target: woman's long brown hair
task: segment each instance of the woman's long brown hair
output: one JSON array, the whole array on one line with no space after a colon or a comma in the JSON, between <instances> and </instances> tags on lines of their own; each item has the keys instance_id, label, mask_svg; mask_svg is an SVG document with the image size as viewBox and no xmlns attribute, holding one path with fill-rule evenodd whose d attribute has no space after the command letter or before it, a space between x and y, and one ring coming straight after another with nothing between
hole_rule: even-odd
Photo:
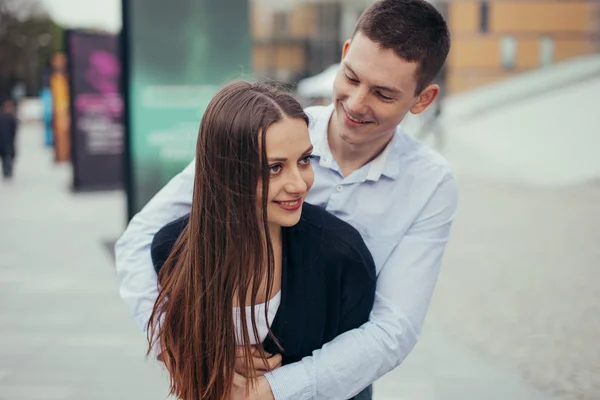
<instances>
[{"instance_id":1,"label":"woman's long brown hair","mask_svg":"<svg viewBox=\"0 0 600 400\"><path fill-rule=\"evenodd\" d=\"M262 207L256 205L260 193L268 193L269 176L264 134L271 125L287 117L308 120L299 103L290 95L267 84L236 81L225 86L210 102L201 121L196 150L196 166L192 205L189 222L158 275L160 290L149 323L149 355L155 346L159 347L170 377L171 394L183 400L225 400L229 398L233 380L236 358L236 335L233 316L234 296L238 305L243 311L249 293L252 307L251 319L253 338L259 339L254 314L255 300L262 286L267 299L273 285L274 267L273 252L266 216L267 196L262 196ZM251 359L250 333L247 328L246 313L241 312L241 328L246 370L250 372L250 382L255 383L256 376ZM260 348L260 356L266 360L265 352Z\"/></svg>"}]
</instances>

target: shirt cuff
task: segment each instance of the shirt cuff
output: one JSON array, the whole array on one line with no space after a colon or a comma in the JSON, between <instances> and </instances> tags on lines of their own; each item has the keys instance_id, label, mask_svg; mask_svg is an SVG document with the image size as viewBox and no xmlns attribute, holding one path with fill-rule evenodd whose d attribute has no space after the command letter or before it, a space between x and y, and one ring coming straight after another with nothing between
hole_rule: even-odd
<instances>
[{"instance_id":1,"label":"shirt cuff","mask_svg":"<svg viewBox=\"0 0 600 400\"><path fill-rule=\"evenodd\" d=\"M273 371L267 373L265 376L271 388L275 400L313 400L316 396L316 378L309 372L312 368L313 360L309 357L301 361L278 368Z\"/></svg>"}]
</instances>

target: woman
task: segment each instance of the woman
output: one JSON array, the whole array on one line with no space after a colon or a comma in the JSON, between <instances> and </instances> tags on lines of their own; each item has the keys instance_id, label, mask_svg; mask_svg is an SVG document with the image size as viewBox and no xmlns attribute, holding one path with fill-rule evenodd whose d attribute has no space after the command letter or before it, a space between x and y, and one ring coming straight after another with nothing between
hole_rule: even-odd
<instances>
[{"instance_id":1,"label":"woman","mask_svg":"<svg viewBox=\"0 0 600 400\"><path fill-rule=\"evenodd\" d=\"M298 361L345 331L359 327L366 322L373 304L375 288L375 269L373 260L358 232L348 224L318 207L303 203L314 177L310 161L312 149L308 131L308 118L299 103L288 94L261 83L234 82L222 89L209 104L202 119L197 143L195 179L191 214L164 227L155 237L152 247L153 260L158 273L160 292L150 320L150 350L157 344L170 375L172 393L182 399L225 400L229 397L234 375L237 345L243 349L245 369L253 381L257 375L252 363L253 344L257 344L260 357L266 360L266 352L282 355L283 364Z\"/></svg>"}]
</instances>

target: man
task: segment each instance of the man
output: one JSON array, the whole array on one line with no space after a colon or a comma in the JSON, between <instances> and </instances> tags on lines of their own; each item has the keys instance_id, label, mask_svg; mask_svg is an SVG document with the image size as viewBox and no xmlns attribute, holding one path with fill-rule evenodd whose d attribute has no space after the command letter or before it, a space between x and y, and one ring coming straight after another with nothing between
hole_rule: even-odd
<instances>
[{"instance_id":1,"label":"man","mask_svg":"<svg viewBox=\"0 0 600 400\"><path fill-rule=\"evenodd\" d=\"M333 87L333 104L326 107L311 107L306 110L312 118L310 133L313 144L315 183L306 201L320 206L355 226L361 233L375 260L378 272L376 300L369 321L359 329L347 332L300 362L274 369L259 378L259 385L251 397L259 399L350 399L402 362L416 344L432 294L456 209L457 189L454 178L445 161L422 145L402 133L398 126L408 112L420 113L433 102L439 91L439 86L430 84L443 65L449 51L450 39L446 24L441 15L426 0L382 0L370 6L360 17L352 39L344 44L341 65ZM138 324L145 330L149 316L157 296L157 282L150 256L150 244L155 233L167 223L189 212L192 197L194 164L190 165L168 183L131 222L116 246L117 269L121 282L121 295L132 310ZM366 389L361 398L370 398L370 390Z\"/></svg>"},{"instance_id":2,"label":"man","mask_svg":"<svg viewBox=\"0 0 600 400\"><path fill-rule=\"evenodd\" d=\"M0 109L0 159L2 166L3 179L11 179L13 175L13 169L14 159L16 155L15 146L15 141L18 123L15 114L15 110L11 99L6 99L1 102Z\"/></svg>"}]
</instances>

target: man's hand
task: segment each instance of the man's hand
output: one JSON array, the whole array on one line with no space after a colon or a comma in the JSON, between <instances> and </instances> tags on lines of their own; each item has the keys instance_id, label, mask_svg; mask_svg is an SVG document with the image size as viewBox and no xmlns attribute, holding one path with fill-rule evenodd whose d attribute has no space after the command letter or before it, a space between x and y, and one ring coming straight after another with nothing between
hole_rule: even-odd
<instances>
[{"instance_id":1,"label":"man's hand","mask_svg":"<svg viewBox=\"0 0 600 400\"><path fill-rule=\"evenodd\" d=\"M267 353L267 358L266 362L259 357L259 352L255 345L252 348L252 363L255 369L258 376L261 376L268 372L273 370L281 366L282 360L282 356L278 354L273 356ZM235 372L240 375L247 378L250 374L246 370L244 364L244 358L243 349L240 347L237 348Z\"/></svg>"},{"instance_id":2,"label":"man's hand","mask_svg":"<svg viewBox=\"0 0 600 400\"><path fill-rule=\"evenodd\" d=\"M234 373L233 385L230 398L229 400L275 400L269 384L267 380L264 376L260 376L258 379L257 385L249 388L248 395L246 392L249 383L247 379L238 373Z\"/></svg>"}]
</instances>

